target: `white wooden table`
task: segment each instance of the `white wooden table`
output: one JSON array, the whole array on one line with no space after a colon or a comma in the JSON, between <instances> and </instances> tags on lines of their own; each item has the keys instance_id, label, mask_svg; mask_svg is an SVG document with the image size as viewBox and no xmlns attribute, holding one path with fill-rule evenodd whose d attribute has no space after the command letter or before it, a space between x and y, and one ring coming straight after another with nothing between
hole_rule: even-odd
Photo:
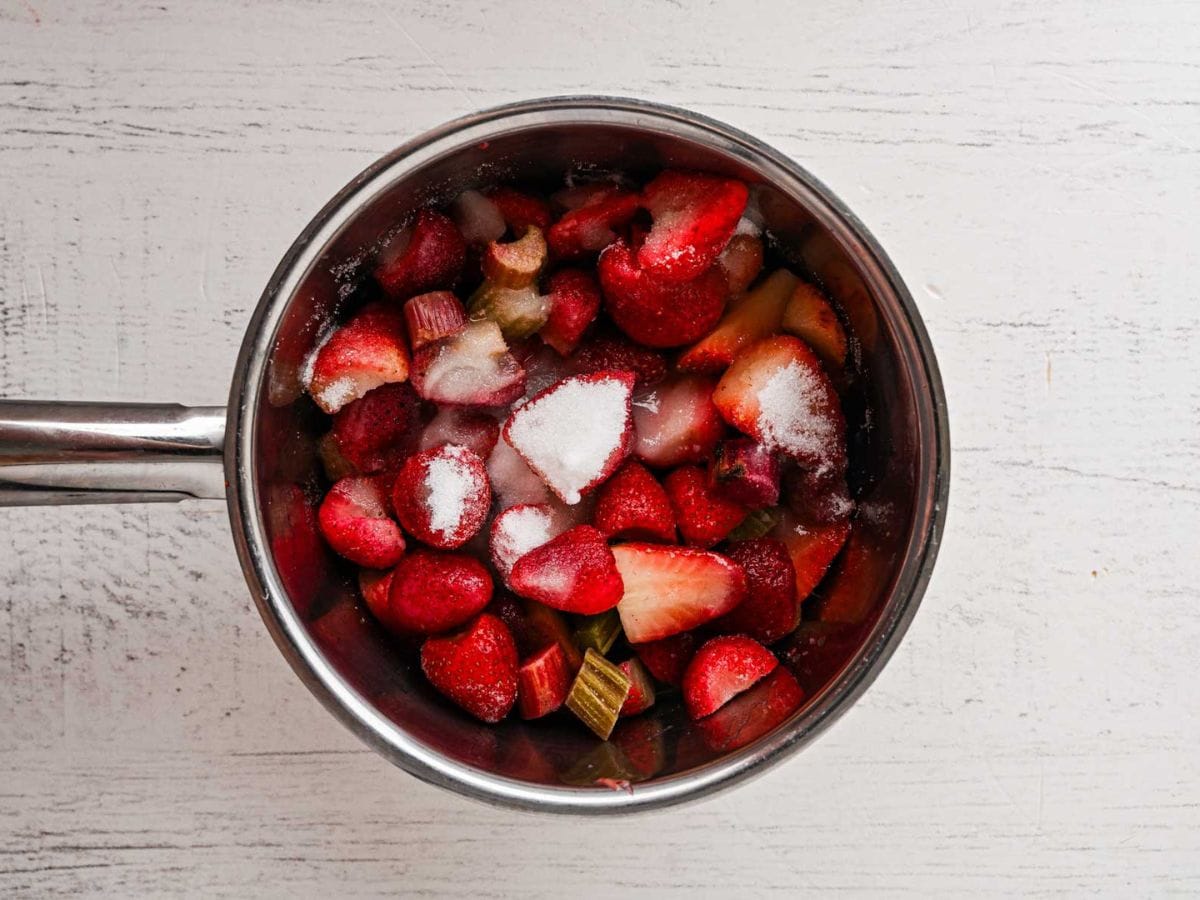
<instances>
[{"instance_id":1,"label":"white wooden table","mask_svg":"<svg viewBox=\"0 0 1200 900\"><path fill-rule=\"evenodd\" d=\"M324 200L374 157L415 133L474 108L537 95L590 91L634 95L692 107L755 133L809 166L853 206L890 252L921 304L948 386L955 452L949 528L932 585L908 638L868 695L816 745L762 779L698 806L621 821L556 820L489 809L419 784L365 749L318 707L273 648L244 589L221 504L0 511L0 893L19 894L302 896L361 893L547 897L674 893L690 896L1093 894L1135 896L1200 893L1200 249L1200 7L1191 2L856 3L661 2L638 11L619 3L293 2L255 4L0 0L0 396L222 403L244 323L277 258Z\"/></svg>"}]
</instances>

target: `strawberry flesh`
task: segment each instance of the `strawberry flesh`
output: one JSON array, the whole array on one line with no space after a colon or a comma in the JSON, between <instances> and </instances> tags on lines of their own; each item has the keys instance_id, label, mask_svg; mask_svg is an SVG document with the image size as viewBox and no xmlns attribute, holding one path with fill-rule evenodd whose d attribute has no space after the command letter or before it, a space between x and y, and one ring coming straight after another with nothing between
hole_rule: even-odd
<instances>
[{"instance_id":1,"label":"strawberry flesh","mask_svg":"<svg viewBox=\"0 0 1200 900\"><path fill-rule=\"evenodd\" d=\"M492 523L489 538L490 557L495 568L507 584L513 567L521 557L543 545L562 532L560 517L555 516L554 510L547 504L519 504L507 508L497 515Z\"/></svg>"},{"instance_id":2,"label":"strawberry flesh","mask_svg":"<svg viewBox=\"0 0 1200 900\"><path fill-rule=\"evenodd\" d=\"M681 683L688 664L696 651L696 635L691 632L684 632L668 637L633 645L634 651L645 666L656 679L669 685L678 687Z\"/></svg>"},{"instance_id":3,"label":"strawberry flesh","mask_svg":"<svg viewBox=\"0 0 1200 900\"><path fill-rule=\"evenodd\" d=\"M419 212L412 228L401 233L393 244L382 253L375 269L375 278L388 296L394 299L401 299L425 292L452 287L462 271L466 252L466 243L452 221L445 215L425 208Z\"/></svg>"},{"instance_id":4,"label":"strawberry flesh","mask_svg":"<svg viewBox=\"0 0 1200 900\"><path fill-rule=\"evenodd\" d=\"M716 328L705 336L681 356L677 367L684 371L694 371L718 374L729 366L744 348L758 341L778 333L786 304L794 288L799 282L795 275L784 268L774 272L752 291L734 300Z\"/></svg>"},{"instance_id":5,"label":"strawberry flesh","mask_svg":"<svg viewBox=\"0 0 1200 900\"><path fill-rule=\"evenodd\" d=\"M845 520L827 525L803 525L790 515L785 515L770 534L783 543L793 564L797 599L802 603L819 583L846 542L851 530L850 522Z\"/></svg>"},{"instance_id":6,"label":"strawberry flesh","mask_svg":"<svg viewBox=\"0 0 1200 900\"><path fill-rule=\"evenodd\" d=\"M642 464L632 460L627 462L599 489L593 519L596 528L608 538L618 538L675 543L675 519L670 501L664 488Z\"/></svg>"},{"instance_id":7,"label":"strawberry flesh","mask_svg":"<svg viewBox=\"0 0 1200 900\"><path fill-rule=\"evenodd\" d=\"M387 493L379 478L353 476L338 480L326 494L319 509L318 518L322 533L330 547L342 557L362 566L378 569L386 569L396 564L404 554L405 542L399 526L389 515Z\"/></svg>"},{"instance_id":8,"label":"strawberry flesh","mask_svg":"<svg viewBox=\"0 0 1200 900\"><path fill-rule=\"evenodd\" d=\"M745 634L764 644L773 643L795 630L800 618L800 605L802 598L797 598L795 570L787 548L781 541L769 538L734 542L728 550L729 558L743 567L747 578L748 592L745 600L714 624L716 629L727 634Z\"/></svg>"},{"instance_id":9,"label":"strawberry flesh","mask_svg":"<svg viewBox=\"0 0 1200 900\"><path fill-rule=\"evenodd\" d=\"M431 637L423 643L420 654L422 670L435 689L473 716L487 723L499 723L509 712L517 700L518 686L517 672L518 664L517 651L511 634L502 621L488 614L481 614L463 631L444 637Z\"/></svg>"},{"instance_id":10,"label":"strawberry flesh","mask_svg":"<svg viewBox=\"0 0 1200 900\"><path fill-rule=\"evenodd\" d=\"M346 405L334 416L330 434L338 452L358 472L373 473L397 467L415 450L420 431L420 401L410 383L384 385L371 391L361 398Z\"/></svg>"},{"instance_id":11,"label":"strawberry flesh","mask_svg":"<svg viewBox=\"0 0 1200 900\"><path fill-rule=\"evenodd\" d=\"M663 483L673 508L680 533L685 543L699 547L708 548L723 540L745 517L748 510L743 504L727 499L711 488L705 471L697 466L683 466L670 473Z\"/></svg>"},{"instance_id":12,"label":"strawberry flesh","mask_svg":"<svg viewBox=\"0 0 1200 900\"><path fill-rule=\"evenodd\" d=\"M683 680L682 689L685 707L692 719L698 720L714 713L737 695L749 689L778 666L778 661L772 653L753 639L740 635L717 636L705 643L697 652L689 664Z\"/></svg>"},{"instance_id":13,"label":"strawberry flesh","mask_svg":"<svg viewBox=\"0 0 1200 900\"><path fill-rule=\"evenodd\" d=\"M717 265L724 271L731 295L735 296L746 291L762 270L764 259L764 247L761 239L757 235L739 233L734 236L718 258Z\"/></svg>"},{"instance_id":14,"label":"strawberry flesh","mask_svg":"<svg viewBox=\"0 0 1200 900\"><path fill-rule=\"evenodd\" d=\"M348 404L381 385L406 381L409 377L410 359L404 336L403 313L380 304L374 304L365 308L333 332L328 339L316 352L312 360L308 391L322 411L332 415Z\"/></svg>"},{"instance_id":15,"label":"strawberry flesh","mask_svg":"<svg viewBox=\"0 0 1200 900\"><path fill-rule=\"evenodd\" d=\"M579 344L585 331L598 314L601 302L599 286L591 275L578 269L562 269L549 277L546 286L549 308L548 318L539 333L542 340L563 356L569 356Z\"/></svg>"},{"instance_id":16,"label":"strawberry flesh","mask_svg":"<svg viewBox=\"0 0 1200 900\"><path fill-rule=\"evenodd\" d=\"M570 196L566 192L556 196L559 201L574 205L561 218L548 229L547 238L551 254L559 260L577 259L602 250L617 238L617 231L627 226L639 209L640 200L637 194L613 185L589 185L574 191Z\"/></svg>"},{"instance_id":17,"label":"strawberry flesh","mask_svg":"<svg viewBox=\"0 0 1200 900\"><path fill-rule=\"evenodd\" d=\"M697 727L706 746L713 752L726 753L743 747L764 736L781 724L798 709L804 701L805 693L793 675L784 666L779 666L750 689L738 695L714 713L698 722Z\"/></svg>"},{"instance_id":18,"label":"strawberry flesh","mask_svg":"<svg viewBox=\"0 0 1200 900\"><path fill-rule=\"evenodd\" d=\"M506 186L500 186L486 190L484 194L498 210L511 233L521 235L528 227L533 226L544 230L549 226L552 220L551 210L546 202L536 197Z\"/></svg>"},{"instance_id":19,"label":"strawberry flesh","mask_svg":"<svg viewBox=\"0 0 1200 900\"><path fill-rule=\"evenodd\" d=\"M591 526L580 525L565 532L519 558L512 568L509 580L514 591L519 595L565 612L589 615L599 613L616 606L623 594L623 584L612 553L601 533Z\"/></svg>"},{"instance_id":20,"label":"strawberry flesh","mask_svg":"<svg viewBox=\"0 0 1200 900\"><path fill-rule=\"evenodd\" d=\"M641 267L664 279L672 281L689 281L710 268L729 242L745 209L749 191L743 182L694 172L669 170L661 173L646 185L643 191L643 203L652 215L653 226L638 252L638 261Z\"/></svg>"},{"instance_id":21,"label":"strawberry flesh","mask_svg":"<svg viewBox=\"0 0 1200 900\"><path fill-rule=\"evenodd\" d=\"M390 631L401 633L404 631L391 615L390 606L390 588L394 570L383 571L363 568L358 571L358 583L361 596L374 617L386 628Z\"/></svg>"},{"instance_id":22,"label":"strawberry flesh","mask_svg":"<svg viewBox=\"0 0 1200 900\"><path fill-rule=\"evenodd\" d=\"M673 377L659 385L639 390L633 399L633 418L636 435L633 455L649 465L662 468L705 461L713 452L727 428L712 400L716 382L704 376L686 375Z\"/></svg>"}]
</instances>

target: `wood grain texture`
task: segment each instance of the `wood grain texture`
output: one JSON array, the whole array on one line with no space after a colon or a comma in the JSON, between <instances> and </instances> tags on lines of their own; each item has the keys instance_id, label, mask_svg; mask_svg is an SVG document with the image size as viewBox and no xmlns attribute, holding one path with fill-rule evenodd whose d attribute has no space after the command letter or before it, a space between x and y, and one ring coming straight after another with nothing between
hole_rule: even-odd
<instances>
[{"instance_id":1,"label":"wood grain texture","mask_svg":"<svg viewBox=\"0 0 1200 900\"><path fill-rule=\"evenodd\" d=\"M922 305L948 388L955 453L950 522L935 577L908 639L868 695L818 744L758 781L698 806L621 821L560 821L487 809L417 783L362 748L311 700L273 648L244 590L221 505L0 511L0 890L7 895L562 895L813 896L1163 895L1200 893L1200 714L1194 687L1200 637L1200 224L1200 7L1193 3L983 2L932 4L711 2L699 4L393 2L155 3L0 0L0 396L221 402L248 312L284 248L325 199L377 155L419 131L474 108L546 93L613 92L686 105L755 133L806 164L851 204L889 251Z\"/></svg>"}]
</instances>

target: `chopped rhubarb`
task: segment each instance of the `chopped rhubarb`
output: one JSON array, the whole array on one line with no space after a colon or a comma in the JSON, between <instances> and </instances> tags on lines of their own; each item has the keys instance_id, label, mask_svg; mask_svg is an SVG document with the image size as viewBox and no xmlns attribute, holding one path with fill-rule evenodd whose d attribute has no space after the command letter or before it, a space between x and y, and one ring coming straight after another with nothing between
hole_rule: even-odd
<instances>
[{"instance_id":1,"label":"chopped rhubarb","mask_svg":"<svg viewBox=\"0 0 1200 900\"><path fill-rule=\"evenodd\" d=\"M478 191L468 189L458 196L451 207L451 215L463 238L469 244L478 246L499 240L505 233L507 226L502 213L497 204Z\"/></svg>"},{"instance_id":2,"label":"chopped rhubarb","mask_svg":"<svg viewBox=\"0 0 1200 900\"><path fill-rule=\"evenodd\" d=\"M612 648L621 633L620 617L613 608L608 611L586 617L574 633L575 644L583 650L592 649L605 656Z\"/></svg>"},{"instance_id":3,"label":"chopped rhubarb","mask_svg":"<svg viewBox=\"0 0 1200 900\"><path fill-rule=\"evenodd\" d=\"M552 644L522 663L518 670L518 707L521 718L528 720L539 718L559 709L565 701L572 682L572 674L561 645Z\"/></svg>"},{"instance_id":4,"label":"chopped rhubarb","mask_svg":"<svg viewBox=\"0 0 1200 900\"><path fill-rule=\"evenodd\" d=\"M414 357L412 381L417 393L424 399L442 404L481 406L496 406L508 403L521 396L525 385L525 373L509 351L499 327L495 322L485 321L470 322L460 333L421 348Z\"/></svg>"},{"instance_id":5,"label":"chopped rhubarb","mask_svg":"<svg viewBox=\"0 0 1200 900\"><path fill-rule=\"evenodd\" d=\"M619 668L592 649L588 649L585 654L583 665L576 676L565 702L566 706L590 729L602 740L607 740L612 732L631 687L630 679Z\"/></svg>"},{"instance_id":6,"label":"chopped rhubarb","mask_svg":"<svg viewBox=\"0 0 1200 900\"><path fill-rule=\"evenodd\" d=\"M721 442L716 449L714 462L710 470L710 483L722 496L752 508L772 507L779 502L781 470L777 455L751 439L740 438Z\"/></svg>"},{"instance_id":7,"label":"chopped rhubarb","mask_svg":"<svg viewBox=\"0 0 1200 900\"><path fill-rule=\"evenodd\" d=\"M404 304L404 315L411 347L414 352L427 345L452 336L463 330L467 322L465 310L455 295L447 291L438 291L414 296Z\"/></svg>"},{"instance_id":8,"label":"chopped rhubarb","mask_svg":"<svg viewBox=\"0 0 1200 900\"><path fill-rule=\"evenodd\" d=\"M735 296L744 293L758 276L762 269L764 260L764 249L762 241L756 234L736 233L718 258L717 264L725 274L731 295Z\"/></svg>"}]
</instances>

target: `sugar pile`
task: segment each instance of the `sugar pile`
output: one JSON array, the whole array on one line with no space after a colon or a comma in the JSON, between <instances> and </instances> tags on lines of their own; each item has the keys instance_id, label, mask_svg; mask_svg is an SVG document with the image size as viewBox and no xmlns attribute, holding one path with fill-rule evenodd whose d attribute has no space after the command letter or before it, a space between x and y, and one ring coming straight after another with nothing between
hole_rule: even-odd
<instances>
[{"instance_id":1,"label":"sugar pile","mask_svg":"<svg viewBox=\"0 0 1200 900\"><path fill-rule=\"evenodd\" d=\"M816 376L793 360L774 373L758 392L759 411L757 421L762 441L767 446L794 456L821 458L829 456L838 436L835 422L820 409L824 398L823 386Z\"/></svg>"},{"instance_id":2,"label":"sugar pile","mask_svg":"<svg viewBox=\"0 0 1200 900\"><path fill-rule=\"evenodd\" d=\"M459 528L467 508L467 502L479 489L473 472L466 464L465 449L455 445L446 445L443 453L430 460L424 483L428 493L427 503L430 511L430 528L443 536L448 536Z\"/></svg>"},{"instance_id":3,"label":"sugar pile","mask_svg":"<svg viewBox=\"0 0 1200 900\"><path fill-rule=\"evenodd\" d=\"M552 516L548 507L532 505L521 505L510 509L498 516L493 527L491 551L497 567L506 578L518 559L545 543L555 536Z\"/></svg>"}]
</instances>

